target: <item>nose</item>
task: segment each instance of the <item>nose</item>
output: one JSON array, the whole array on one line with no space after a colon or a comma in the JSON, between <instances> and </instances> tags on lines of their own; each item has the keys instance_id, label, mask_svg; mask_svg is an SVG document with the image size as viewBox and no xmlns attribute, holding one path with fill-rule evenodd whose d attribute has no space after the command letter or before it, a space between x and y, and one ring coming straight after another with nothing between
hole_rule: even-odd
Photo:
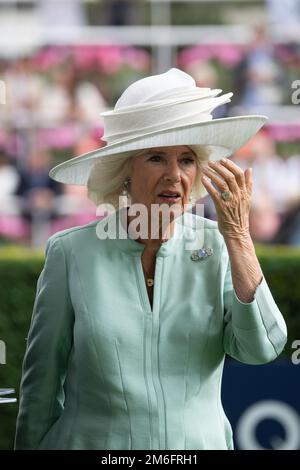
<instances>
[{"instance_id":1,"label":"nose","mask_svg":"<svg viewBox=\"0 0 300 470\"><path fill-rule=\"evenodd\" d=\"M164 178L166 181L170 181L175 183L180 181L180 169L177 162L169 162L165 171Z\"/></svg>"}]
</instances>

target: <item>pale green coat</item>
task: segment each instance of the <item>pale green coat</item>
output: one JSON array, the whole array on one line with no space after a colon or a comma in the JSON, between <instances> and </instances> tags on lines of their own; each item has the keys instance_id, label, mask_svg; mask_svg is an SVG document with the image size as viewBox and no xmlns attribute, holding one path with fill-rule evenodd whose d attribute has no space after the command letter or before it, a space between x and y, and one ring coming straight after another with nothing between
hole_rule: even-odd
<instances>
[{"instance_id":1,"label":"pale green coat","mask_svg":"<svg viewBox=\"0 0 300 470\"><path fill-rule=\"evenodd\" d=\"M218 230L217 223L192 214L186 214L183 226L181 216L177 219L175 235L161 246L156 259L153 312L150 307L141 262L142 244L129 237L117 218L117 227L123 229L115 240L111 231L107 239L99 239L101 227L115 219L114 215L101 220L96 233L97 220L87 225L59 232L52 236L47 244L45 265L39 279L23 369L15 449L233 449L232 430L223 410L220 397L221 382L225 353L244 363L261 364L274 360L283 350L287 338L286 325L264 278L257 290L253 302L246 304L239 301L233 289L228 254L224 240ZM214 253L199 261L191 261L191 239L195 248L212 248Z\"/></svg>"}]
</instances>

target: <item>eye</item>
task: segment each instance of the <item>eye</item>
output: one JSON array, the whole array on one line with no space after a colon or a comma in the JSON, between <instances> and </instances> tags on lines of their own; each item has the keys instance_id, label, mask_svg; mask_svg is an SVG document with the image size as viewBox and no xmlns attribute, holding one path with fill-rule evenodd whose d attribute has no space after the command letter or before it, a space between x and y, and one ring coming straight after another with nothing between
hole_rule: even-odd
<instances>
[{"instance_id":1,"label":"eye","mask_svg":"<svg viewBox=\"0 0 300 470\"><path fill-rule=\"evenodd\" d=\"M190 165L195 163L195 160L193 158L185 157L187 158L183 158L182 160L186 165Z\"/></svg>"},{"instance_id":2,"label":"eye","mask_svg":"<svg viewBox=\"0 0 300 470\"><path fill-rule=\"evenodd\" d=\"M161 156L159 155L152 155L149 159L149 161L152 161L157 162L161 161Z\"/></svg>"}]
</instances>

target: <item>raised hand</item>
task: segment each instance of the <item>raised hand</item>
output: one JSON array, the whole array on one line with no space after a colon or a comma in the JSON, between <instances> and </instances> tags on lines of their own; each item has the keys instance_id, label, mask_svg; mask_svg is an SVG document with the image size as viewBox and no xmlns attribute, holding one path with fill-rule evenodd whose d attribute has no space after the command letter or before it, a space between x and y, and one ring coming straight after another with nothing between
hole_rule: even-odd
<instances>
[{"instance_id":1,"label":"raised hand","mask_svg":"<svg viewBox=\"0 0 300 470\"><path fill-rule=\"evenodd\" d=\"M233 162L228 159L223 159L216 163L209 160L208 166L202 167L203 174L202 181L204 186L212 198L217 212L219 230L225 238L241 238L249 236L249 215L251 204L252 182L252 169L248 168L244 171ZM216 184L218 189L213 186L212 181Z\"/></svg>"}]
</instances>

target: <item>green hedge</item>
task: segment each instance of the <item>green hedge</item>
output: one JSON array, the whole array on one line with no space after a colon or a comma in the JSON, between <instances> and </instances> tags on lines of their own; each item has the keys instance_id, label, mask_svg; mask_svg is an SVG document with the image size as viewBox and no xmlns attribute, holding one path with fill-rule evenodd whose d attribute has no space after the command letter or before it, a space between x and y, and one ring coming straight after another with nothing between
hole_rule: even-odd
<instances>
[{"instance_id":1,"label":"green hedge","mask_svg":"<svg viewBox=\"0 0 300 470\"><path fill-rule=\"evenodd\" d=\"M15 389L18 395L22 361L25 350L25 341L28 331L35 294L37 279L43 264L43 252L32 252L31 250L7 246L0 249L0 339L6 342L6 365L0 365L0 388L10 387ZM273 246L267 247L257 246L257 252L266 278L274 297L288 324L289 337L287 345L283 354L290 357L292 351L291 346L292 340L300 338L300 291L299 287L300 271L300 249ZM12 449L15 430L15 425L18 403L12 404L0 405L0 449Z\"/></svg>"},{"instance_id":2,"label":"green hedge","mask_svg":"<svg viewBox=\"0 0 300 470\"><path fill-rule=\"evenodd\" d=\"M18 394L21 371L21 367L26 345L25 340L28 331L35 294L36 284L38 276L43 264L43 253L34 253L30 250L22 249L8 246L4 248L0 248L0 339L4 341L6 345L6 365L0 365L0 388L14 388ZM14 404L0 404L0 449L12 449L13 443L18 403Z\"/></svg>"}]
</instances>

